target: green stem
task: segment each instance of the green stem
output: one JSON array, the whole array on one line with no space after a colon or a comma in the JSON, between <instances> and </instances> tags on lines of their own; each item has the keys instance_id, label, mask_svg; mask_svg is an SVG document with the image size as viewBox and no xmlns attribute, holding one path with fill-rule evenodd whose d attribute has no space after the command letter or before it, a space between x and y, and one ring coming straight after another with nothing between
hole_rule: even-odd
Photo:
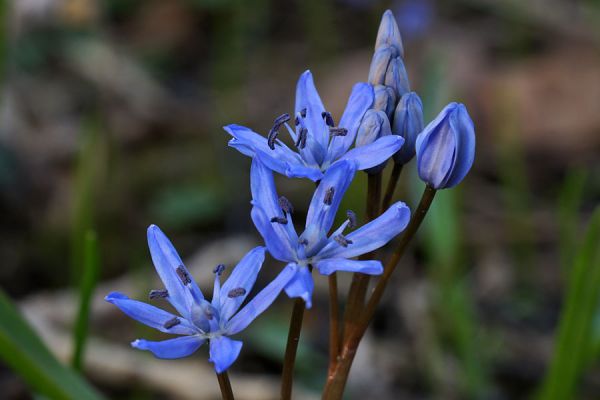
<instances>
[{"instance_id":1,"label":"green stem","mask_svg":"<svg viewBox=\"0 0 600 400\"><path fill-rule=\"evenodd\" d=\"M344 315L344 332L350 332L355 324L364 306L366 294L369 282L369 275L358 273L354 273L352 282L348 293L346 309ZM382 178L381 173L368 175L368 183L366 209L366 216L367 222L373 221L379 214L379 206L381 201ZM360 257L360 259L367 260L373 258L373 253L369 253Z\"/></svg>"},{"instance_id":2,"label":"green stem","mask_svg":"<svg viewBox=\"0 0 600 400\"><path fill-rule=\"evenodd\" d=\"M383 211L387 210L391 204L393 198L394 192L400 177L402 170L403 165L398 163L394 163L393 169L390 176L384 197L382 208L382 212Z\"/></svg>"},{"instance_id":3,"label":"green stem","mask_svg":"<svg viewBox=\"0 0 600 400\"><path fill-rule=\"evenodd\" d=\"M305 307L305 303L302 298L295 299L290 324L287 342L284 359L281 382L281 400L287 400L291 399L293 380L293 372L302 325L303 318Z\"/></svg>"},{"instance_id":4,"label":"green stem","mask_svg":"<svg viewBox=\"0 0 600 400\"><path fill-rule=\"evenodd\" d=\"M353 330L348 332L343 344L336 366L328 375L322 398L329 400L338 400L342 398L350 369L359 344L375 312L376 307L381 299L381 298L393 272L404 253L408 245L420 226L434 198L436 190L427 185L423 194L419 204L398 244L396 249L386 264L383 273L378 282L366 306Z\"/></svg>"},{"instance_id":5,"label":"green stem","mask_svg":"<svg viewBox=\"0 0 600 400\"><path fill-rule=\"evenodd\" d=\"M230 381L228 375L227 371L224 371L224 372L216 374L221 392L222 398L224 400L234 400L234 397Z\"/></svg>"}]
</instances>

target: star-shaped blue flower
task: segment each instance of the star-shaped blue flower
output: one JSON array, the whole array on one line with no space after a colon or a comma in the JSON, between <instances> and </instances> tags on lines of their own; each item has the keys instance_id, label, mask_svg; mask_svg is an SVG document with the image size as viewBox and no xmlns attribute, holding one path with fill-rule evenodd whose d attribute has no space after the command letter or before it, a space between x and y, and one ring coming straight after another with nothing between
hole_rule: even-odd
<instances>
[{"instance_id":1,"label":"star-shaped blue flower","mask_svg":"<svg viewBox=\"0 0 600 400\"><path fill-rule=\"evenodd\" d=\"M314 84L311 72L307 71L301 75L297 84L295 111L295 117L284 114L276 119L273 127L266 138L245 127L238 125L229 125L223 128L234 138L229 141L230 146L251 157L259 155L264 163L274 171L289 177L304 177L316 181L322 179L324 173L339 160L347 160L355 162L359 171L382 164L401 148L404 139L395 135L381 137L370 144L350 149L355 139L358 128L365 113L372 106L374 99L373 87L367 83L357 83L352 90L346 108L338 125L336 126L332 115L326 111ZM284 128L288 131L298 151L293 150L277 138L279 130ZM287 122L294 120L295 130Z\"/></svg>"},{"instance_id":2,"label":"star-shaped blue flower","mask_svg":"<svg viewBox=\"0 0 600 400\"><path fill-rule=\"evenodd\" d=\"M295 273L293 267L286 268L269 284L242 308L240 308L253 286L264 259L265 247L257 247L248 252L234 269L224 284L220 285L220 276L225 267L220 265L215 268L215 279L212 301L206 300L169 240L157 226L152 225L148 229L148 241L152 259L157 272L165 286L165 290L152 290L149 295L150 299L166 299L180 315L178 316L143 302L130 299L126 295L116 292L111 293L104 299L118 307L131 318L160 331L181 336L176 338L158 342L139 339L131 343L137 349L150 351L158 358L173 359L189 356L208 340L210 345L210 359L217 373L225 371L237 359L243 343L227 337L244 330L253 320L270 306Z\"/></svg>"},{"instance_id":3,"label":"star-shaped blue flower","mask_svg":"<svg viewBox=\"0 0 600 400\"><path fill-rule=\"evenodd\" d=\"M285 290L289 297L301 297L310 309L313 284L310 268L315 267L322 275L328 275L336 271L346 271L377 275L383 272L382 262L374 260L352 260L351 258L361 255L382 247L405 228L410 218L410 212L407 206L401 202L395 203L379 217L347 235L343 234L345 230L356 226L356 218L352 212L347 212L348 218L340 227L330 234L336 213L343 197L354 176L356 169L355 163L344 159L332 165L324 175L312 198L307 215L305 229L300 236L296 233L292 219L293 208L287 199L277 196L272 171L264 164L260 156L254 158L251 167L251 187L253 208L251 214L254 223L264 240L268 250L273 257L288 264L286 268L296 271L294 276L286 286Z\"/></svg>"}]
</instances>

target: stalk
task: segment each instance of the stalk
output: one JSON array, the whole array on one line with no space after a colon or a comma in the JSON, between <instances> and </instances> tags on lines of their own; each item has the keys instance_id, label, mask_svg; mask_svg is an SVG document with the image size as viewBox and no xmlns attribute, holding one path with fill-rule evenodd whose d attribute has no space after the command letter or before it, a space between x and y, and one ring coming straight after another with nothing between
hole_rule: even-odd
<instances>
[{"instance_id":1,"label":"stalk","mask_svg":"<svg viewBox=\"0 0 600 400\"><path fill-rule=\"evenodd\" d=\"M384 267L384 271L377 284L364 310L361 314L353 330L348 332L343 344L341 351L334 369L328 374L328 378L323 393L323 399L332 400L337 400L342 399L343 394L349 373L359 344L375 312L377 306L381 298L393 272L404 253L408 245L420 226L434 198L436 190L429 186L426 187L419 204L398 244L396 249Z\"/></svg>"},{"instance_id":2,"label":"stalk","mask_svg":"<svg viewBox=\"0 0 600 400\"><path fill-rule=\"evenodd\" d=\"M216 374L221 392L222 398L224 400L234 400L234 397L230 381L228 375L227 371L224 371L224 372Z\"/></svg>"},{"instance_id":3,"label":"stalk","mask_svg":"<svg viewBox=\"0 0 600 400\"><path fill-rule=\"evenodd\" d=\"M393 198L394 192L400 177L403 165L398 163L394 163L393 169L390 176L384 197L382 207L382 211L387 210L391 204Z\"/></svg>"},{"instance_id":4,"label":"stalk","mask_svg":"<svg viewBox=\"0 0 600 400\"><path fill-rule=\"evenodd\" d=\"M281 400L287 400L291 399L293 380L293 373L302 324L305 307L304 299L296 298L294 303L285 353L281 381Z\"/></svg>"}]
</instances>

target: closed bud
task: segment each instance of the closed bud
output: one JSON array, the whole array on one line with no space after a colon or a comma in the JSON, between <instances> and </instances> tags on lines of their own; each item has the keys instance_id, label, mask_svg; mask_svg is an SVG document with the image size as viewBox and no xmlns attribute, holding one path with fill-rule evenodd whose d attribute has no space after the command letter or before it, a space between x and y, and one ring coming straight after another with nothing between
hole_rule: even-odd
<instances>
[{"instance_id":1,"label":"closed bud","mask_svg":"<svg viewBox=\"0 0 600 400\"><path fill-rule=\"evenodd\" d=\"M404 55L403 45L399 29L395 18L393 14L390 10L386 10L383 15L380 23L375 44L375 51L384 46L392 46L395 50L397 56L403 57Z\"/></svg>"},{"instance_id":2,"label":"closed bud","mask_svg":"<svg viewBox=\"0 0 600 400\"><path fill-rule=\"evenodd\" d=\"M375 85L383 85L385 82L387 70L391 60L395 57L394 52L395 50L390 46L386 46L378 49L375 52L372 59L369 71L368 79L368 83Z\"/></svg>"},{"instance_id":3,"label":"closed bud","mask_svg":"<svg viewBox=\"0 0 600 400\"><path fill-rule=\"evenodd\" d=\"M423 117L423 107L422 102L418 95L414 92L409 92L402 96L396 108L394 113L392 130L394 134L402 136L405 140L404 144L400 149L393 157L395 162L403 165L409 162L415 156L415 144L418 134L422 131L424 126Z\"/></svg>"},{"instance_id":4,"label":"closed bud","mask_svg":"<svg viewBox=\"0 0 600 400\"><path fill-rule=\"evenodd\" d=\"M396 96L399 98L410 91L410 87L408 78L405 66L403 61L401 57L396 57L390 61L386 72L385 81L385 85L394 89Z\"/></svg>"},{"instance_id":5,"label":"closed bud","mask_svg":"<svg viewBox=\"0 0 600 400\"><path fill-rule=\"evenodd\" d=\"M357 147L363 146L372 143L379 138L388 135L392 133L389 121L385 112L371 109L365 113L358 130L355 145ZM387 161L379 165L365 170L369 174L374 174L380 172L385 166Z\"/></svg>"},{"instance_id":6,"label":"closed bud","mask_svg":"<svg viewBox=\"0 0 600 400\"><path fill-rule=\"evenodd\" d=\"M441 112L418 136L416 142L417 166L419 177L430 186L437 189L451 188L462 181L470 169L474 161L475 143L474 125L464 105L459 103L449 103Z\"/></svg>"},{"instance_id":7,"label":"closed bud","mask_svg":"<svg viewBox=\"0 0 600 400\"><path fill-rule=\"evenodd\" d=\"M374 88L374 94L375 98L373 106L373 109L385 112L389 119L393 115L396 99L395 91L391 88L383 85L376 85Z\"/></svg>"}]
</instances>

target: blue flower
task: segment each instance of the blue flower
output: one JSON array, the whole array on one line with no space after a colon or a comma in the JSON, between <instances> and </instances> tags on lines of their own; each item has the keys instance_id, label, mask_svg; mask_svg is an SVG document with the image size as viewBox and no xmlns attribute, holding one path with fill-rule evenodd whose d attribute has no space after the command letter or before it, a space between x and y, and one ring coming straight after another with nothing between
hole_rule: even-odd
<instances>
[{"instance_id":1,"label":"blue flower","mask_svg":"<svg viewBox=\"0 0 600 400\"><path fill-rule=\"evenodd\" d=\"M287 199L277 196L272 172L262 161L261 157L254 157L251 168L252 216L254 224L262 236L271 255L278 260L288 263L287 268L292 268L296 274L284 288L289 297L301 297L310 309L313 284L311 269L316 268L322 275L328 275L336 271L359 272L374 275L381 274L383 269L380 261L370 260L355 260L349 259L382 247L405 228L410 218L410 212L407 206L401 202L396 203L375 220L346 235L344 230L356 227L356 219L353 213L349 211L347 220L329 236L340 203L355 174L356 168L354 163L346 160L337 162L326 171L314 194L308 210L304 232L299 237L295 230L292 219L293 208Z\"/></svg>"},{"instance_id":2,"label":"blue flower","mask_svg":"<svg viewBox=\"0 0 600 400\"><path fill-rule=\"evenodd\" d=\"M418 136L416 140L417 165L419 177L430 186L437 189L451 188L462 181L470 169L474 161L475 143L474 125L464 105L457 103L449 103L440 113Z\"/></svg>"},{"instance_id":3,"label":"blue flower","mask_svg":"<svg viewBox=\"0 0 600 400\"><path fill-rule=\"evenodd\" d=\"M134 300L121 293L113 292L106 296L105 300L115 305L132 318L159 331L182 336L159 342L140 339L131 343L134 348L151 351L158 358L173 359L189 356L208 340L210 359L217 373L225 371L237 359L243 343L227 337L242 331L259 315L269 307L296 272L291 268L286 268L268 285L242 308L239 308L252 288L264 260L265 247L257 247L248 252L234 269L225 283L221 287L220 276L225 267L220 265L215 268L215 278L212 302L206 301L201 291L189 273L170 241L157 226L151 225L148 229L148 242L152 259L157 272L165 286L164 290L152 290L149 295L150 299L166 299L178 313L178 316L143 302Z\"/></svg>"},{"instance_id":4,"label":"blue flower","mask_svg":"<svg viewBox=\"0 0 600 400\"><path fill-rule=\"evenodd\" d=\"M223 128L233 137L228 144L249 157L260 156L263 162L272 170L289 177L302 177L317 181L321 180L323 175L332 165L341 160L350 160L356 163L359 171L382 164L400 148L403 142L402 138L392 135L380 138L367 146L350 149L364 114L372 106L374 99L373 87L367 83L357 83L353 88L345 110L337 127L330 113L326 111L315 87L310 70L301 75L297 85L294 122L296 126L293 130L288 123L292 118L288 114L284 114L276 119L273 127L266 138L245 127L238 125L229 125ZM276 137L281 127L286 128L298 151L293 150Z\"/></svg>"}]
</instances>

